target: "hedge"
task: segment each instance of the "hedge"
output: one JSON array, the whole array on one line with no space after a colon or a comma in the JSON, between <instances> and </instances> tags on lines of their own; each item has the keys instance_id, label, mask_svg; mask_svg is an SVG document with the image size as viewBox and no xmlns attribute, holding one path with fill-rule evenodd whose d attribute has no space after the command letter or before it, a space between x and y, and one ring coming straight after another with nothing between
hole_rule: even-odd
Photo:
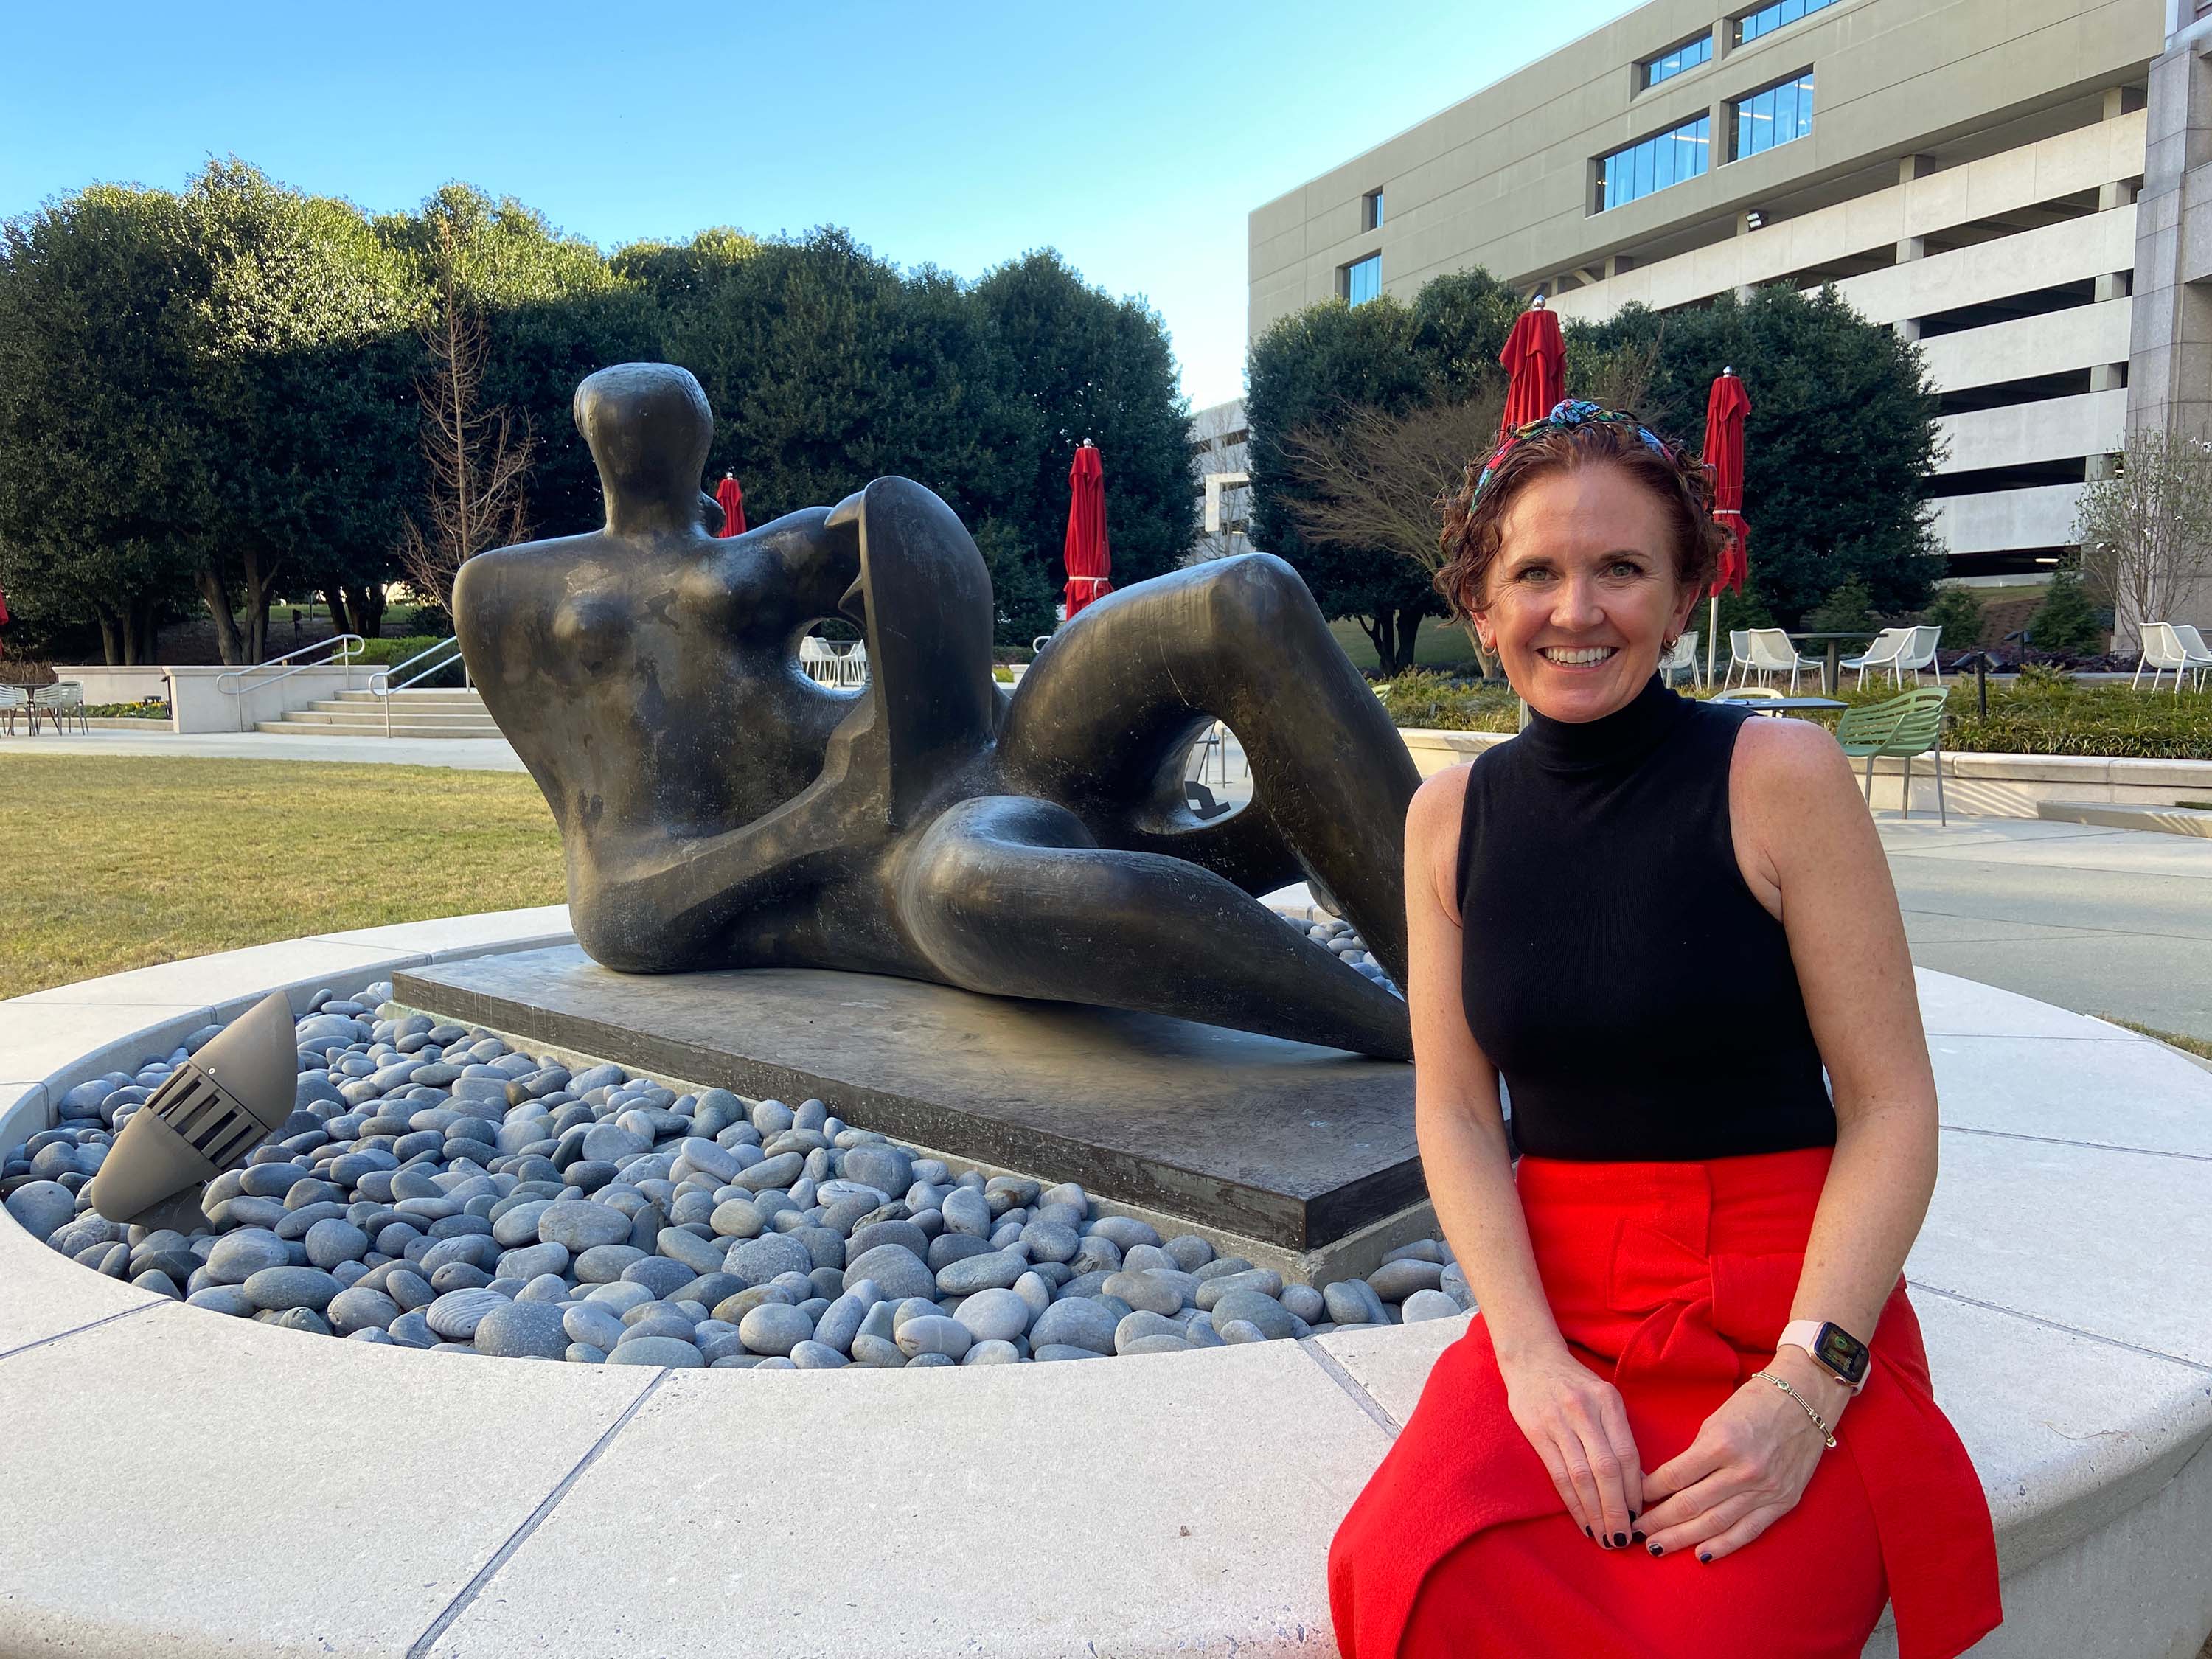
<instances>
[{"instance_id":1,"label":"hedge","mask_svg":"<svg viewBox=\"0 0 2212 1659\"><path fill-rule=\"evenodd\" d=\"M1991 683L1987 718L1978 715L1972 683L1952 685L1942 746L1955 752L2212 760L2212 691L2154 692L2117 684L2086 684L2069 678L2039 676L2032 681ZM1509 690L1417 671L1376 688L1388 711L1401 727L1504 732L1517 729L1516 700ZM1898 694L1893 688L1869 686L1865 690L1845 688L1837 695L1849 703L1875 703Z\"/></svg>"}]
</instances>

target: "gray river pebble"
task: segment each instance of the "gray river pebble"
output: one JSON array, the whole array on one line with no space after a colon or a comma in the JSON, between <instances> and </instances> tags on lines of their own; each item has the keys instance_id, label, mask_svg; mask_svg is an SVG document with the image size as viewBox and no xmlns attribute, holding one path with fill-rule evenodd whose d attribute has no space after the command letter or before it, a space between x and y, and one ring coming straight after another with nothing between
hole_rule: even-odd
<instances>
[{"instance_id":1,"label":"gray river pebble","mask_svg":"<svg viewBox=\"0 0 2212 1659\"><path fill-rule=\"evenodd\" d=\"M506 1358L538 1357L558 1359L563 1358L570 1340L564 1330L563 1311L558 1305L517 1301L491 1309L477 1322L471 1340L479 1352Z\"/></svg>"},{"instance_id":2,"label":"gray river pebble","mask_svg":"<svg viewBox=\"0 0 2212 1659\"><path fill-rule=\"evenodd\" d=\"M1402 1243L1370 1276L1315 1288L1130 1216L1101 1215L1082 1186L963 1170L844 1122L828 1102L750 1102L719 1088L686 1096L606 1063L572 1073L479 1030L398 1013L381 984L348 999L320 992L296 1029L303 1056L296 1108L277 1152L210 1182L195 1224L149 1235L99 1218L84 1190L118 1127L181 1058L167 1054L64 1092L57 1127L6 1152L0 1193L12 1220L89 1268L210 1312L383 1345L576 1363L782 1370L1014 1364L1159 1352L1305 1335L1311 1328L1444 1320L1472 1306L1466 1279L1441 1239ZM1353 948L1337 926L1325 943Z\"/></svg>"}]
</instances>

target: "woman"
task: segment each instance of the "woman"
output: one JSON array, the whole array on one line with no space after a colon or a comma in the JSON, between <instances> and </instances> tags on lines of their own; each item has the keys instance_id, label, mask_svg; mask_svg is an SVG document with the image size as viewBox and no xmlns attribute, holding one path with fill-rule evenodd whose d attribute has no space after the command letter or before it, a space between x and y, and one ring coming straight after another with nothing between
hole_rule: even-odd
<instances>
[{"instance_id":1,"label":"woman","mask_svg":"<svg viewBox=\"0 0 2212 1659\"><path fill-rule=\"evenodd\" d=\"M1999 1622L1993 1534L1978 1479L1930 1395L1923 1349L1899 1273L1936 1170L1936 1103L1900 917L1877 838L1841 751L1818 726L1678 698L1655 675L1711 580L1719 542L1702 472L1628 417L1570 401L1512 436L1451 504L1438 581L1532 710L1521 736L1422 786L1407 817L1407 883L1418 1130L1431 1194L1482 1312L1436 1366L1413 1419L1338 1534L1330 1559L1333 1615L1346 1659L1483 1655L1857 1656L1889 1599L1905 1659L1955 1655Z\"/></svg>"}]
</instances>

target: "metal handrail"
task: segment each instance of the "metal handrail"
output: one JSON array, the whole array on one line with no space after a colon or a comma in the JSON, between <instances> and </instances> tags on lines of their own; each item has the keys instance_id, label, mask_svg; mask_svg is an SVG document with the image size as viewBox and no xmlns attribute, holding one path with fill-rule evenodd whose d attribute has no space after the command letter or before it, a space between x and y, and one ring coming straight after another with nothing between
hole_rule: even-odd
<instances>
[{"instance_id":1,"label":"metal handrail","mask_svg":"<svg viewBox=\"0 0 2212 1659\"><path fill-rule=\"evenodd\" d=\"M379 669L371 674L367 690L381 701L385 717L385 736L392 737L392 695L459 661L462 662L465 687L468 682L467 667L459 650L457 636L449 636L404 661ZM419 664L426 665L397 684L392 683L392 675Z\"/></svg>"},{"instance_id":2,"label":"metal handrail","mask_svg":"<svg viewBox=\"0 0 2212 1659\"><path fill-rule=\"evenodd\" d=\"M350 665L356 648L365 646L366 641L358 634L343 633L264 660L258 664L234 669L216 678L215 689L230 696L241 696L247 690L276 684L308 668L337 665ZM268 668L311 652L326 650L334 646L339 648L335 655L323 661L304 661L271 678L255 682L252 687L226 685L225 682Z\"/></svg>"},{"instance_id":3,"label":"metal handrail","mask_svg":"<svg viewBox=\"0 0 2212 1659\"><path fill-rule=\"evenodd\" d=\"M213 684L218 692L240 698L248 691L273 685L311 668L336 665L351 668L356 651L367 644L363 636L349 632L338 634L270 659L259 664L233 670L217 677ZM336 654L322 659L300 662L274 677L239 684L225 684L310 653L327 650L336 646ZM237 708L239 730L244 731L242 704Z\"/></svg>"}]
</instances>

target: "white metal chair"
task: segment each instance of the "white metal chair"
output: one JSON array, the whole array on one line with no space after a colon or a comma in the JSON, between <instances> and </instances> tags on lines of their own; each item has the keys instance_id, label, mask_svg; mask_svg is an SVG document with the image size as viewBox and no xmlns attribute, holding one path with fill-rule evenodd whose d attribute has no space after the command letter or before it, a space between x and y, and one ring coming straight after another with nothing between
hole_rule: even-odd
<instances>
[{"instance_id":1,"label":"white metal chair","mask_svg":"<svg viewBox=\"0 0 2212 1659\"><path fill-rule=\"evenodd\" d=\"M836 653L819 637L809 634L800 639L798 654L802 671L817 683L835 685L837 682Z\"/></svg>"},{"instance_id":2,"label":"white metal chair","mask_svg":"<svg viewBox=\"0 0 2212 1659\"><path fill-rule=\"evenodd\" d=\"M1749 652L1752 671L1760 674L1762 685L1768 683L1768 677L1785 672L1790 675L1790 692L1796 694L1799 675L1805 671L1818 672L1823 665L1818 661L1799 656L1784 629L1749 630Z\"/></svg>"},{"instance_id":3,"label":"white metal chair","mask_svg":"<svg viewBox=\"0 0 2212 1659\"><path fill-rule=\"evenodd\" d=\"M1917 687L1920 671L1926 670L1932 673L1937 684L1941 684L1941 672L1935 661L1942 631L1941 625L1922 625L1910 629L1910 641L1900 654L1897 665L1899 672L1911 673Z\"/></svg>"},{"instance_id":4,"label":"white metal chair","mask_svg":"<svg viewBox=\"0 0 2212 1659\"><path fill-rule=\"evenodd\" d=\"M2175 676L2174 690L2178 696L2185 672L2190 676L2193 685L2203 670L2212 666L2212 654L2193 655L2176 626L2163 623L2145 623L2142 629L2142 652L2131 686L2139 685L2141 675L2146 666L2153 670L2153 690L2156 690L2160 677L2171 671Z\"/></svg>"},{"instance_id":5,"label":"white metal chair","mask_svg":"<svg viewBox=\"0 0 2212 1659\"><path fill-rule=\"evenodd\" d=\"M1678 640L1674 649L1662 654L1657 666L1663 684L1672 685L1677 674L1686 673L1694 678L1698 672L1698 649L1700 635L1698 630L1689 630Z\"/></svg>"},{"instance_id":6,"label":"white metal chair","mask_svg":"<svg viewBox=\"0 0 2212 1659\"><path fill-rule=\"evenodd\" d=\"M37 713L25 688L14 685L0 685L0 728L11 736L15 734L16 722L19 715L29 720L35 732Z\"/></svg>"},{"instance_id":7,"label":"white metal chair","mask_svg":"<svg viewBox=\"0 0 2212 1659\"><path fill-rule=\"evenodd\" d=\"M2193 687L2199 686L2205 673L2212 669L2212 647L2208 646L2197 627L2185 624L2169 624L2171 630L2183 648L2185 665L2191 674Z\"/></svg>"},{"instance_id":8,"label":"white metal chair","mask_svg":"<svg viewBox=\"0 0 2212 1659\"><path fill-rule=\"evenodd\" d=\"M1899 674L1899 660L1910 646L1913 630L1909 628L1883 629L1861 656L1842 658L1839 666L1857 671L1856 684L1863 687L1868 669L1887 670L1895 679Z\"/></svg>"},{"instance_id":9,"label":"white metal chair","mask_svg":"<svg viewBox=\"0 0 2212 1659\"><path fill-rule=\"evenodd\" d=\"M1750 653L1750 637L1748 630L1731 630L1728 633L1731 654L1729 665L1723 675L1723 690L1740 672L1747 684L1752 668Z\"/></svg>"},{"instance_id":10,"label":"white metal chair","mask_svg":"<svg viewBox=\"0 0 2212 1659\"><path fill-rule=\"evenodd\" d=\"M869 668L865 642L856 641L836 659L837 685L842 689L860 689L869 683Z\"/></svg>"},{"instance_id":11,"label":"white metal chair","mask_svg":"<svg viewBox=\"0 0 2212 1659\"><path fill-rule=\"evenodd\" d=\"M34 732L38 716L42 714L58 731L64 731L73 718L80 730L88 734L89 727L82 697L82 685L75 682L62 682L56 684L37 688L32 694Z\"/></svg>"}]
</instances>

